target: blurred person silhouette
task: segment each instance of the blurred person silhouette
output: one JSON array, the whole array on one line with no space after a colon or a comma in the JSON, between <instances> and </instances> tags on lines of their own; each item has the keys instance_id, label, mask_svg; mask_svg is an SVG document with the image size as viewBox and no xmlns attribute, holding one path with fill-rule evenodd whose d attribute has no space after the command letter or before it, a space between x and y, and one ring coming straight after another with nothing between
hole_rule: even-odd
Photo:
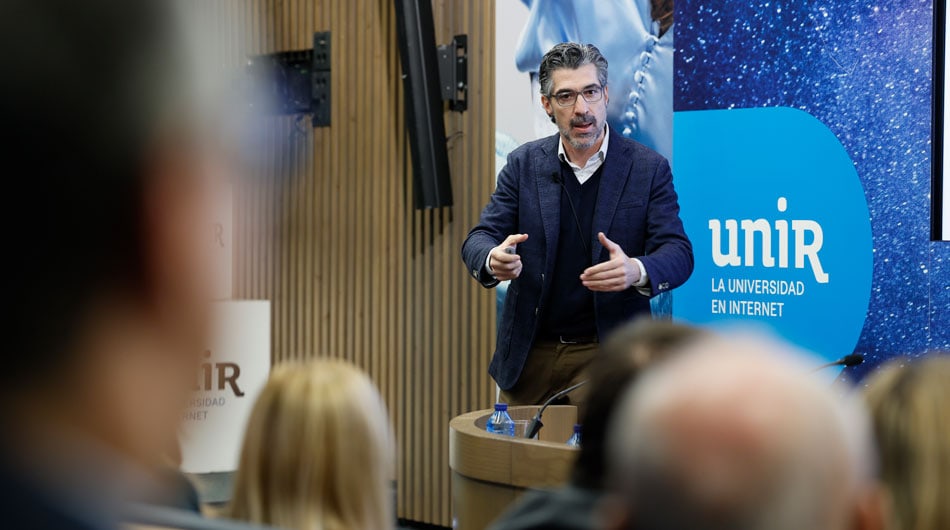
<instances>
[{"instance_id":1,"label":"blurred person silhouette","mask_svg":"<svg viewBox=\"0 0 950 530\"><path fill-rule=\"evenodd\" d=\"M157 470L158 479L162 482L160 488L152 498L142 500L154 505L165 506L201 515L202 507L196 487L189 477L180 469L183 461L182 448L177 434L169 444L163 459L164 466L160 466Z\"/></svg>"},{"instance_id":2,"label":"blurred person silhouette","mask_svg":"<svg viewBox=\"0 0 950 530\"><path fill-rule=\"evenodd\" d=\"M153 497L162 482L157 473L190 394L206 338L212 268L206 257L209 226L206 207L223 172L206 171L217 158L201 139L200 112L195 105L170 3L163 0L122 1L10 0L0 4L0 116L0 152L7 169L2 209L8 283L4 328L3 369L0 373L0 512L4 528L116 528L131 500Z\"/></svg>"},{"instance_id":3,"label":"blurred person silhouette","mask_svg":"<svg viewBox=\"0 0 950 530\"><path fill-rule=\"evenodd\" d=\"M623 391L654 363L660 362L685 345L706 336L707 332L691 326L643 317L615 330L604 344L603 353L591 363L588 399L583 417L583 441L568 484L558 489L529 491L490 528L494 530L519 530L540 529L563 530L572 529L579 530L597 528L596 510L604 489L604 478L607 472L606 451L606 433L608 422Z\"/></svg>"},{"instance_id":4,"label":"blurred person silhouette","mask_svg":"<svg viewBox=\"0 0 950 530\"><path fill-rule=\"evenodd\" d=\"M367 376L354 366L340 361L316 361L305 365L291 364L276 367L252 410L244 439L229 515L236 519L294 530L381 530L394 527L395 515L393 503L394 443L386 408L376 388Z\"/></svg>"},{"instance_id":5,"label":"blurred person silhouette","mask_svg":"<svg viewBox=\"0 0 950 530\"><path fill-rule=\"evenodd\" d=\"M873 446L867 413L855 396L836 389L808 373L818 363L782 344L761 338L734 336L701 340L646 374L623 395L608 429L608 476L611 492L602 509L604 529L806 530L881 529L884 520L882 491L875 479Z\"/></svg>"},{"instance_id":6,"label":"blurred person silhouette","mask_svg":"<svg viewBox=\"0 0 950 530\"><path fill-rule=\"evenodd\" d=\"M890 495L893 508L888 528L898 530L934 530L950 528L950 426L946 418L950 408L950 356L943 354L932 354L915 360L898 359L891 361L871 376L864 391L865 398L870 408L879 452L881 478Z\"/></svg>"}]
</instances>

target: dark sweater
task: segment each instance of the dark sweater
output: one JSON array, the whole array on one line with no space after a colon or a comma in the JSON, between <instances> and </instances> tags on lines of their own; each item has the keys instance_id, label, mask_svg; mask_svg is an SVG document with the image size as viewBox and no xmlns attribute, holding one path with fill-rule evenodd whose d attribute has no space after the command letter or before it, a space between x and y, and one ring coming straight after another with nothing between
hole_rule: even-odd
<instances>
[{"instance_id":1,"label":"dark sweater","mask_svg":"<svg viewBox=\"0 0 950 530\"><path fill-rule=\"evenodd\" d=\"M603 164L582 186L567 163L561 162L561 180L563 185L561 193L560 220L557 254L549 299L543 312L539 336L543 339L552 339L559 336L576 337L592 337L597 335L593 293L581 284L579 277L585 269L591 266L591 246L595 241L592 236L594 211L599 190ZM574 210L578 216L575 221Z\"/></svg>"}]
</instances>

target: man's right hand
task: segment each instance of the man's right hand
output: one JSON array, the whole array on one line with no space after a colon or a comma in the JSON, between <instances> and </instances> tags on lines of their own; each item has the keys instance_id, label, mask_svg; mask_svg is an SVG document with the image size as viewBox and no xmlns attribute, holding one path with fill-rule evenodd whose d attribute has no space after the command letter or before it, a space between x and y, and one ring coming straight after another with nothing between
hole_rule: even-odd
<instances>
[{"instance_id":1,"label":"man's right hand","mask_svg":"<svg viewBox=\"0 0 950 530\"><path fill-rule=\"evenodd\" d=\"M495 247L490 251L488 264L491 274L499 281L509 280L518 278L522 270L522 264L520 256L517 253L517 244L524 242L528 239L528 234L514 234L508 236L501 244ZM511 254L505 250L510 248L515 250Z\"/></svg>"}]
</instances>

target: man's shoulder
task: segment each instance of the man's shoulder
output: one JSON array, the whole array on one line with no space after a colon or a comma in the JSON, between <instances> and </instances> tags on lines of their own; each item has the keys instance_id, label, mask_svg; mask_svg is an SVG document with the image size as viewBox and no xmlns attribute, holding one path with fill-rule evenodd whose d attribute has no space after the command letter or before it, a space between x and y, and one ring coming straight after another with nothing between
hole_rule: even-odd
<instances>
[{"instance_id":1,"label":"man's shoulder","mask_svg":"<svg viewBox=\"0 0 950 530\"><path fill-rule=\"evenodd\" d=\"M666 158L651 148L635 140L626 137L611 129L610 143L608 149L608 154L617 147L618 151L628 151L631 155L627 155L649 163L659 163L664 161L668 162Z\"/></svg>"},{"instance_id":2,"label":"man's shoulder","mask_svg":"<svg viewBox=\"0 0 950 530\"><path fill-rule=\"evenodd\" d=\"M555 156L557 152L557 145L559 134L556 133L553 135L526 142L517 147L510 153L509 157L513 159L524 159L529 158L538 152L545 153L552 152Z\"/></svg>"},{"instance_id":3,"label":"man's shoulder","mask_svg":"<svg viewBox=\"0 0 950 530\"><path fill-rule=\"evenodd\" d=\"M29 479L20 475L4 463L0 461L0 511L3 515L3 528L28 528L38 530L94 530L110 527L104 523L95 527L92 522L86 521L72 515L64 508L62 500L44 491L39 490Z\"/></svg>"}]
</instances>

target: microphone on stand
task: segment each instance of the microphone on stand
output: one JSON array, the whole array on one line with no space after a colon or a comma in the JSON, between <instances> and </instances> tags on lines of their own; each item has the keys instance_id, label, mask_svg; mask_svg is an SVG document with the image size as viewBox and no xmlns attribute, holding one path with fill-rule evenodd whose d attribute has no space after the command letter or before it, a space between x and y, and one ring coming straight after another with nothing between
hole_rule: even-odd
<instances>
[{"instance_id":1,"label":"microphone on stand","mask_svg":"<svg viewBox=\"0 0 950 530\"><path fill-rule=\"evenodd\" d=\"M827 363L814 368L810 373L814 373L824 369L836 366L852 367L860 365L864 362L864 355L859 353L852 353L841 358L836 361Z\"/></svg>"},{"instance_id":2,"label":"microphone on stand","mask_svg":"<svg viewBox=\"0 0 950 530\"><path fill-rule=\"evenodd\" d=\"M572 386L562 390L556 393L547 400L543 404L529 424L526 430L525 438L530 439L534 438L536 436L543 426L541 418L545 409L555 401L560 398L579 388L589 381L585 380Z\"/></svg>"}]
</instances>

